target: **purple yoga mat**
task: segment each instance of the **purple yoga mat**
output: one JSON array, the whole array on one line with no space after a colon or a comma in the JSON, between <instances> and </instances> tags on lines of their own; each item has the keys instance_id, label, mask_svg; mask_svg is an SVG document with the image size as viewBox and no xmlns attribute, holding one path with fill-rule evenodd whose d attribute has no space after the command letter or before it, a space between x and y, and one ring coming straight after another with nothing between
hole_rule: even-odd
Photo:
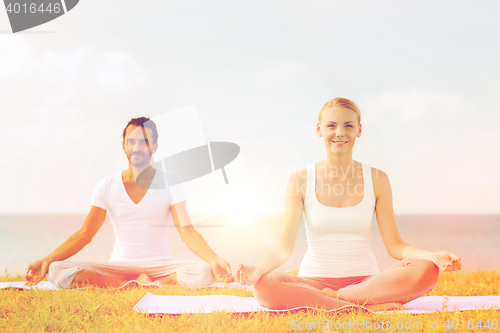
<instances>
[{"instance_id":1,"label":"purple yoga mat","mask_svg":"<svg viewBox=\"0 0 500 333\"><path fill-rule=\"evenodd\" d=\"M273 311L259 305L254 297L244 297L224 295L182 296L162 296L154 295L148 292L134 307L135 311L143 313L152 314L208 313L220 311L224 311L238 313L244 313L260 311ZM418 298L404 305L406 310L385 311L384 313L400 312L418 314L439 311L448 311L478 309L500 308L500 296L429 296ZM286 310L279 310L278 312L294 311L300 309L315 309L310 307L299 307ZM346 306L333 310L328 311L335 311L357 306ZM372 312L366 308L366 311Z\"/></svg>"}]
</instances>

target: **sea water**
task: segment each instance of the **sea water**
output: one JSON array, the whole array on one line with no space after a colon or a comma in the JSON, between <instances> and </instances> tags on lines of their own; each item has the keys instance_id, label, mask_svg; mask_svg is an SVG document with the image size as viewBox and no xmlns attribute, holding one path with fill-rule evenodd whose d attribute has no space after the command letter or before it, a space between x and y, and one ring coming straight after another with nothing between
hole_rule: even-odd
<instances>
[{"instance_id":1,"label":"sea water","mask_svg":"<svg viewBox=\"0 0 500 333\"><path fill-rule=\"evenodd\" d=\"M486 270L500 270L500 215L398 215L396 219L399 231L404 241L420 248L431 251L447 250L462 258L462 267L463 271ZM45 256L62 244L67 238L81 227L85 216L13 215L7 216L0 216L0 275L24 274L26 266L31 262ZM277 240L282 220L282 215L263 215L246 222L233 222L223 217L216 218L194 225L215 252L229 262L234 269L239 262L254 264L264 255ZM68 260L79 261L109 261L114 240L114 232L108 217L105 223L89 245ZM371 245L381 271L396 261L387 254L375 219L374 218ZM307 248L304 225L302 221L293 256L278 269L285 271L299 268L301 260ZM180 238L176 228L170 225L168 240L175 259L200 259L190 251Z\"/></svg>"}]
</instances>

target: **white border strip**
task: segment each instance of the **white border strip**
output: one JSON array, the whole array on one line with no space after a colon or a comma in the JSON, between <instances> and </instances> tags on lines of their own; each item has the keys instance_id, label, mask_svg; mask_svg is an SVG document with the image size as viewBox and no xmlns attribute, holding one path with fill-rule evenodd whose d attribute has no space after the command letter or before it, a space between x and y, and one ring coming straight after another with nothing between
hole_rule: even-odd
<instances>
[{"instance_id":1,"label":"white border strip","mask_svg":"<svg viewBox=\"0 0 500 333\"><path fill-rule=\"evenodd\" d=\"M61 0L62 5L65 15L67 12L66 5L65 4L65 0Z\"/></svg>"},{"instance_id":2,"label":"white border strip","mask_svg":"<svg viewBox=\"0 0 500 333\"><path fill-rule=\"evenodd\" d=\"M207 145L209 153L210 160L211 164L212 172L215 172L214 167L213 159L210 145L210 142L207 142Z\"/></svg>"}]
</instances>

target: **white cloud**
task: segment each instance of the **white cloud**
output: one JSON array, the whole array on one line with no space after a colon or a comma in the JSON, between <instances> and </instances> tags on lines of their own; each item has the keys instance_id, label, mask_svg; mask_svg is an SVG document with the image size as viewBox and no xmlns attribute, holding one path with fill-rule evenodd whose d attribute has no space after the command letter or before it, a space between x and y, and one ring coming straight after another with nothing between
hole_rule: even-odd
<instances>
[{"instance_id":1,"label":"white cloud","mask_svg":"<svg viewBox=\"0 0 500 333\"><path fill-rule=\"evenodd\" d=\"M15 36L7 36L0 39L0 78L3 78L14 73L23 73L34 68L34 63L30 56L32 51L30 46L22 40L22 38Z\"/></svg>"},{"instance_id":2,"label":"white cloud","mask_svg":"<svg viewBox=\"0 0 500 333\"><path fill-rule=\"evenodd\" d=\"M49 49L44 51L35 49L20 38L10 36L1 40L0 45L0 78L15 77L21 74L29 74L28 81L39 81L39 86L51 85L49 90L41 89L40 94L44 96L51 96L50 101L57 104L65 101L65 97L72 95L68 89L68 84L73 89L86 89L91 87L95 90L101 90L117 92L121 92L137 82L146 80L147 76L143 68L129 55L120 51L97 51L90 47L81 47L76 49L57 51Z\"/></svg>"},{"instance_id":3,"label":"white cloud","mask_svg":"<svg viewBox=\"0 0 500 333\"><path fill-rule=\"evenodd\" d=\"M0 125L1 131L0 136L8 140L14 140L9 151L36 151L40 149L60 150L70 148L72 144L82 141L89 128L107 117L121 112L119 103L126 104L127 98L147 88L147 74L131 56L123 52L115 51L97 51L90 47L82 47L68 50L38 49L31 46L20 37L9 37L0 39L0 88L2 92L2 105L4 122ZM106 106L116 105L115 110Z\"/></svg>"},{"instance_id":4,"label":"white cloud","mask_svg":"<svg viewBox=\"0 0 500 333\"><path fill-rule=\"evenodd\" d=\"M497 116L494 110L485 106L487 102L464 95L452 93L412 89L401 92L390 92L375 96L366 97L359 103L362 111L362 122L366 133L364 139L370 140L370 144L380 150L381 156L374 156L374 162L390 175L396 198L403 196L407 199L400 202L395 198L395 209L409 212L434 211L448 212L459 211L494 211L494 198L486 195L481 197L476 195L482 187L488 185L492 191L497 188L500 180L497 170L500 163L500 144L498 132L494 127Z\"/></svg>"},{"instance_id":5,"label":"white cloud","mask_svg":"<svg viewBox=\"0 0 500 333\"><path fill-rule=\"evenodd\" d=\"M364 116L368 121L375 120L380 123L387 124L405 124L417 121L429 117L445 118L449 116L461 114L466 110L467 103L457 93L447 93L427 91L412 89L408 91L384 93L376 97L361 102L362 109L369 110Z\"/></svg>"},{"instance_id":6,"label":"white cloud","mask_svg":"<svg viewBox=\"0 0 500 333\"><path fill-rule=\"evenodd\" d=\"M136 80L144 80L145 78L138 63L136 63L132 57L121 52L115 51L113 52L107 52L93 59L90 67L94 73L97 80L100 84L100 86L109 90L116 90L120 91L124 89Z\"/></svg>"}]
</instances>

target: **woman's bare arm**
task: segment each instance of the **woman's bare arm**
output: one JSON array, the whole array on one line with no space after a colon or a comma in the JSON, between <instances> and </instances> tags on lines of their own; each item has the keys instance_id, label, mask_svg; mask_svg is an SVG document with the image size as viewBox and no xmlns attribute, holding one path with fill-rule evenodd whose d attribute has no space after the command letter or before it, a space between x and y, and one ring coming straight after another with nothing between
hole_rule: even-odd
<instances>
[{"instance_id":1,"label":"woman's bare arm","mask_svg":"<svg viewBox=\"0 0 500 333\"><path fill-rule=\"evenodd\" d=\"M288 260L293 252L301 222L304 204L306 177L303 175L304 171L300 171L293 174L290 178L288 182L285 199L285 214L278 241L255 266L239 264L238 268L235 274L235 280L243 284L251 285L258 281L262 275L280 266Z\"/></svg>"},{"instance_id":2,"label":"woman's bare arm","mask_svg":"<svg viewBox=\"0 0 500 333\"><path fill-rule=\"evenodd\" d=\"M376 200L376 213L378 225L388 254L395 259L400 260L410 258L431 260L441 269L445 271L453 271L461 269L460 258L446 251L436 252L431 252L420 249L403 241L398 230L393 210L392 193L391 187L388 176L382 171L377 169L373 169L372 176Z\"/></svg>"}]
</instances>

